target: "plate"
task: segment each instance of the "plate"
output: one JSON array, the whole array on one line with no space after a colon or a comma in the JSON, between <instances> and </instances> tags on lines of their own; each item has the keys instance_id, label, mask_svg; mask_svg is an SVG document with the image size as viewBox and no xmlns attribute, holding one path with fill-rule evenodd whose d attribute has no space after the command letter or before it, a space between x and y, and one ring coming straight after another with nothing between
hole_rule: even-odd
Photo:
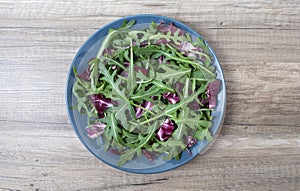
<instances>
[{"instance_id":1,"label":"plate","mask_svg":"<svg viewBox=\"0 0 300 191\"><path fill-rule=\"evenodd\" d=\"M191 149L192 154L191 155L184 151L180 160L175 160L175 159L167 161L163 160L161 156L151 162L143 156L128 162L122 166L117 165L119 158L118 156L103 151L101 144L101 139L91 139L87 136L85 128L86 124L86 117L80 114L75 110L70 109L76 102L76 101L72 94L72 88L75 81L75 77L72 69L74 65L80 74L85 69L88 61L96 56L98 49L110 28L119 28L124 20L136 20L136 24L135 27L147 26L152 22L160 23L162 21L166 24L172 23L179 28L188 32L191 36L203 38L196 31L184 24L174 19L163 16L157 15L141 14L143 15L135 15L122 18L114 21L104 26L98 30L90 37L87 40L81 47L75 56L69 70L66 87L66 103L69 119L73 129L84 146L96 157L105 163L117 169L128 172L144 174L158 173L170 170L185 164L200 154L202 154L211 146L214 141L208 142L207 140L199 141ZM210 129L212 135L215 140L221 128L225 113L226 99L226 89L224 77L220 64L214 52L205 40L204 40L210 51L213 59L213 64L216 68L217 77L221 82L220 91L217 98L217 106L212 113L213 119L213 125Z\"/></svg>"}]
</instances>

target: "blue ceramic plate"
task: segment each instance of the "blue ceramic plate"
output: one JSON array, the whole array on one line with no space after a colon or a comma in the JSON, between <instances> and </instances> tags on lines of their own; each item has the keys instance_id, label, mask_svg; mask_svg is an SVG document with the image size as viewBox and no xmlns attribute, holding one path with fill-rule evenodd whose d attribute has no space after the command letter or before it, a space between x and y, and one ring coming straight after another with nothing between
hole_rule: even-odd
<instances>
[{"instance_id":1,"label":"blue ceramic plate","mask_svg":"<svg viewBox=\"0 0 300 191\"><path fill-rule=\"evenodd\" d=\"M151 162L143 156L142 157L128 162L122 166L117 166L119 158L118 156L105 152L100 143L102 139L96 139L96 140L88 138L85 130L86 122L86 117L78 113L77 110L71 110L70 107L76 103L76 101L72 94L72 89L75 79L72 67L74 66L78 69L78 73L81 73L86 67L89 60L95 57L99 48L109 29L110 28L118 28L124 20L136 20L136 24L135 27L147 27L152 22L159 22L163 21L167 24L173 22L177 27L189 32L191 36L203 38L195 31L181 22L164 16L145 14L147 15L137 15L125 17L112 22L104 26L94 33L81 47L77 53L70 67L67 80L66 91L66 102L68 114L73 128L83 145L95 156L107 164L113 167L127 172L147 174L153 173L157 173L173 169L186 163L200 154L204 153L209 147L212 144L205 140L199 142L191 148L192 155L186 154L188 153L184 151L180 160L172 160L166 161L159 157L155 161ZM210 130L215 140L221 127L225 112L226 98L225 82L222 70L214 51L208 46L213 57L213 64L216 68L217 78L222 82L220 91L218 95L216 109L212 112L213 118L213 125Z\"/></svg>"}]
</instances>

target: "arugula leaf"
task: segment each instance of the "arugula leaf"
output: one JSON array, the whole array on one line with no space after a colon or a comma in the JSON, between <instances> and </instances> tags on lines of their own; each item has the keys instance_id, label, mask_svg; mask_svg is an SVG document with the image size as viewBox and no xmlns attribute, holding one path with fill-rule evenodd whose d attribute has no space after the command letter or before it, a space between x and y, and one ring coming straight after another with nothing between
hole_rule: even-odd
<instances>
[{"instance_id":1,"label":"arugula leaf","mask_svg":"<svg viewBox=\"0 0 300 191\"><path fill-rule=\"evenodd\" d=\"M109 65L115 65L119 67L125 71L129 70L126 68L120 63L108 57L104 56L102 56L101 59L106 60L107 60Z\"/></svg>"},{"instance_id":2,"label":"arugula leaf","mask_svg":"<svg viewBox=\"0 0 300 191\"><path fill-rule=\"evenodd\" d=\"M129 73L127 79L127 89L131 92L133 92L136 85L136 75L134 66L133 49L132 40L130 43L131 47L130 45L130 58Z\"/></svg>"},{"instance_id":3,"label":"arugula leaf","mask_svg":"<svg viewBox=\"0 0 300 191\"><path fill-rule=\"evenodd\" d=\"M181 122L177 123L178 127L177 128L173 133L170 139L167 140L166 144L168 144L173 140L179 141L182 143L184 142L184 138L188 133L187 129L185 125L186 124ZM186 145L182 144L181 145L169 147L168 156L167 156L163 159L168 160L169 160L175 157L179 154L180 154L182 150L186 148ZM188 107L184 108L181 108L180 118L182 119L186 119L188 117L188 113L189 111Z\"/></svg>"},{"instance_id":4,"label":"arugula leaf","mask_svg":"<svg viewBox=\"0 0 300 191\"><path fill-rule=\"evenodd\" d=\"M78 111L87 115L87 121L88 125L90 125L92 121L98 117L97 112L97 111L93 105L91 104L89 99L88 98L89 93L88 89L90 89L90 83L83 80L81 80L78 76L77 71L75 67L73 67L73 71L77 80L74 84L73 87L72 92L74 96L75 96L77 100L77 104L75 105Z\"/></svg>"},{"instance_id":5,"label":"arugula leaf","mask_svg":"<svg viewBox=\"0 0 300 191\"><path fill-rule=\"evenodd\" d=\"M89 62L90 68L90 72L91 70L89 77L89 78L91 81L91 89L94 91L96 91L96 86L98 81L99 75L98 66L99 58L98 60L97 58L92 60Z\"/></svg>"},{"instance_id":6,"label":"arugula leaf","mask_svg":"<svg viewBox=\"0 0 300 191\"><path fill-rule=\"evenodd\" d=\"M114 114L110 113L108 113L106 117L99 120L102 121L100 122L106 123L106 128L105 126L103 137L104 135L104 148L106 152L108 150L110 146L117 146L119 150L123 150L125 144L121 138L121 135L122 131L119 127Z\"/></svg>"},{"instance_id":7,"label":"arugula leaf","mask_svg":"<svg viewBox=\"0 0 300 191\"><path fill-rule=\"evenodd\" d=\"M160 79L165 82L167 81L170 83L168 84L173 84L179 81L179 79L190 74L191 70L192 69L187 68L183 68L182 70L175 69L179 67L174 66L165 64L160 64L159 66L158 64L158 69L161 69L163 70L163 72L160 70L160 72L157 72L157 78Z\"/></svg>"},{"instance_id":8,"label":"arugula leaf","mask_svg":"<svg viewBox=\"0 0 300 191\"><path fill-rule=\"evenodd\" d=\"M160 50L158 46L152 45L151 46L145 47L140 48L136 53L137 54L139 54L147 56L151 55L154 53L160 53L160 54L165 56L166 58L170 60L174 60L178 62L190 64L192 67L196 68L201 72L202 72L205 79L215 79L216 75L215 73L214 73L204 66L188 58L178 57L179 54L182 54L180 53L178 53L175 55L176 50L174 49L169 49L169 51L164 51ZM170 50L173 53L169 53Z\"/></svg>"},{"instance_id":9,"label":"arugula leaf","mask_svg":"<svg viewBox=\"0 0 300 191\"><path fill-rule=\"evenodd\" d=\"M116 73L117 71L113 72L115 73L111 75L106 68L103 63L100 62L99 65L100 72L105 76L102 79L109 83L111 88L112 88L112 89L119 97L120 98L126 102L130 102L129 101L126 97L123 91L121 91L117 85L114 80L113 77Z\"/></svg>"},{"instance_id":10,"label":"arugula leaf","mask_svg":"<svg viewBox=\"0 0 300 191\"><path fill-rule=\"evenodd\" d=\"M77 82L79 83L75 85L72 87L76 87L74 88L78 87L76 85L80 85L84 87L86 90L90 89L90 85L91 86L89 82L83 81L85 80L80 79L77 73L77 70L75 66L73 66L73 71L76 78L76 82Z\"/></svg>"},{"instance_id":11,"label":"arugula leaf","mask_svg":"<svg viewBox=\"0 0 300 191\"><path fill-rule=\"evenodd\" d=\"M209 141L212 141L213 139L211 135L211 133L210 133L208 128L199 128L194 136L195 138L199 140L203 140L205 139Z\"/></svg>"},{"instance_id":12,"label":"arugula leaf","mask_svg":"<svg viewBox=\"0 0 300 191\"><path fill-rule=\"evenodd\" d=\"M132 119L133 121L135 118L135 112L132 105L128 102L126 102L121 100L117 102L118 104L118 105L112 108L113 113L114 113L116 118L123 127L124 128L127 130L129 130L128 120Z\"/></svg>"},{"instance_id":13,"label":"arugula leaf","mask_svg":"<svg viewBox=\"0 0 300 191\"><path fill-rule=\"evenodd\" d=\"M149 88L148 89L146 85L143 85L134 95L130 97L130 99L135 100L143 100L149 98L148 100L151 101L153 100L149 97L152 96L158 96L165 92L169 91L167 90L165 90L157 88L157 86L154 86L154 85Z\"/></svg>"},{"instance_id":14,"label":"arugula leaf","mask_svg":"<svg viewBox=\"0 0 300 191\"><path fill-rule=\"evenodd\" d=\"M177 129L174 131L170 139L167 140L167 144L170 141L174 140L178 141L185 142L183 139L187 136L188 132L188 127L187 129L185 123L182 122L182 120L188 120L189 118L189 107L187 107L187 103L185 104L183 104L180 109L180 120L178 120L176 124L178 125ZM169 160L179 155L184 148L185 150L186 145L180 145L176 146L170 147L170 150L168 152L168 156L165 157L166 160ZM183 98L186 99L189 97L188 91L189 89L189 78L186 79L185 87L183 93Z\"/></svg>"},{"instance_id":15,"label":"arugula leaf","mask_svg":"<svg viewBox=\"0 0 300 191\"><path fill-rule=\"evenodd\" d=\"M148 134L144 137L139 136L139 143L137 144L135 148L132 148L128 150L123 154L120 157L120 159L118 163L118 166L121 166L127 162L127 161L132 160L132 159L136 154L140 153L142 148L148 144L149 144L150 139L154 137L154 133L157 127L157 120L153 125L149 127Z\"/></svg>"},{"instance_id":16,"label":"arugula leaf","mask_svg":"<svg viewBox=\"0 0 300 191\"><path fill-rule=\"evenodd\" d=\"M128 22L125 19L124 21L120 28L115 30L113 29L111 29L106 37L102 43L100 49L98 51L96 58L100 58L104 51L109 45L109 42L110 44L112 38L114 38L118 35L122 34L123 33L128 33L129 29L135 24L135 20L132 20Z\"/></svg>"}]
</instances>

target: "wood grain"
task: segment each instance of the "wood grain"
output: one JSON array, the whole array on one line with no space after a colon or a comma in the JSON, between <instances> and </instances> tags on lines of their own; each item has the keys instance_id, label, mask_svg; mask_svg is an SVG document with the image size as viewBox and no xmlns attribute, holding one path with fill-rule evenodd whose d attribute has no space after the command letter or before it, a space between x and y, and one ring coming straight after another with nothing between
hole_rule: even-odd
<instances>
[{"instance_id":1,"label":"wood grain","mask_svg":"<svg viewBox=\"0 0 300 191\"><path fill-rule=\"evenodd\" d=\"M300 186L300 56L300 2L295 0L279 1L222 0L186 1L141 1L119 1L113 0L93 1L18 0L14 1L0 0L0 130L0 191L31 190L37 191L52 190L123 190L127 191L146 190L299 190ZM197 30L214 48L223 68L227 84L227 112L222 131L217 140L209 151L181 167L165 173L149 175L137 175L116 170L100 162L87 151L73 132L66 113L64 89L69 66L80 45L94 32L103 25L120 17L143 13L149 13L165 15L179 20Z\"/></svg>"}]
</instances>

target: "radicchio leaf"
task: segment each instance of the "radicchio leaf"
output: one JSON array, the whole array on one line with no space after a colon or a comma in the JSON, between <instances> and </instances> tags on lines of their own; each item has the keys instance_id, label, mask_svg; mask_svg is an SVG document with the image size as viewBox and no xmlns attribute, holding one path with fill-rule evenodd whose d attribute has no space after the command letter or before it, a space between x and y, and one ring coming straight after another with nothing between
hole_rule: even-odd
<instances>
[{"instance_id":1,"label":"radicchio leaf","mask_svg":"<svg viewBox=\"0 0 300 191\"><path fill-rule=\"evenodd\" d=\"M143 104L139 105L142 107L148 109L146 110L151 110L153 105L154 105L153 103L148 101L144 101ZM141 108L140 107L136 107L136 118L140 118L145 111Z\"/></svg>"},{"instance_id":2,"label":"radicchio leaf","mask_svg":"<svg viewBox=\"0 0 300 191\"><path fill-rule=\"evenodd\" d=\"M142 152L145 157L150 161L153 161L155 156L154 153L149 151L145 149L142 149Z\"/></svg>"},{"instance_id":3,"label":"radicchio leaf","mask_svg":"<svg viewBox=\"0 0 300 191\"><path fill-rule=\"evenodd\" d=\"M178 36L182 36L186 33L184 31L176 27L172 22L168 25L167 25L163 22L162 22L158 25L157 29L158 27L158 30L164 34L168 34L166 33L171 32L172 35L174 35L176 31L179 31Z\"/></svg>"},{"instance_id":4,"label":"radicchio leaf","mask_svg":"<svg viewBox=\"0 0 300 191\"><path fill-rule=\"evenodd\" d=\"M98 112L98 114L100 118L104 117L104 114L105 110L113 106L112 101L111 99L107 98L106 98L101 94L91 94L93 95L89 95L89 98L91 102Z\"/></svg>"},{"instance_id":5,"label":"radicchio leaf","mask_svg":"<svg viewBox=\"0 0 300 191\"><path fill-rule=\"evenodd\" d=\"M200 109L200 104L195 100L193 101L192 102L188 104L189 108L195 111L198 111L196 110Z\"/></svg>"},{"instance_id":6,"label":"radicchio leaf","mask_svg":"<svg viewBox=\"0 0 300 191\"><path fill-rule=\"evenodd\" d=\"M174 104L175 104L180 101L180 98L177 94L169 92L168 93L164 93L163 96L164 98L168 100L169 103Z\"/></svg>"},{"instance_id":7,"label":"radicchio leaf","mask_svg":"<svg viewBox=\"0 0 300 191\"><path fill-rule=\"evenodd\" d=\"M186 140L186 144L187 146L186 150L190 156L191 154L192 156L192 153L189 148L190 148L194 145L197 144L197 139L192 137L193 136L187 136Z\"/></svg>"},{"instance_id":8,"label":"radicchio leaf","mask_svg":"<svg viewBox=\"0 0 300 191\"><path fill-rule=\"evenodd\" d=\"M175 128L174 124L170 119L166 119L162 124L160 128L159 129L158 134L157 132L156 136L159 140L164 141L168 140L172 134Z\"/></svg>"},{"instance_id":9,"label":"radicchio leaf","mask_svg":"<svg viewBox=\"0 0 300 191\"><path fill-rule=\"evenodd\" d=\"M121 150L120 152L119 149L112 148L107 151L110 153L115 155L119 155L118 156L122 154Z\"/></svg>"},{"instance_id":10,"label":"radicchio leaf","mask_svg":"<svg viewBox=\"0 0 300 191\"><path fill-rule=\"evenodd\" d=\"M209 83L207 89L206 93L208 97L209 104L209 108L213 108L216 107L217 98L217 94L218 94L220 87L220 83L222 83L218 80L216 80L214 81Z\"/></svg>"},{"instance_id":11,"label":"radicchio leaf","mask_svg":"<svg viewBox=\"0 0 300 191\"><path fill-rule=\"evenodd\" d=\"M148 41L144 41L140 43L140 47L144 47L148 45Z\"/></svg>"},{"instance_id":12,"label":"radicchio leaf","mask_svg":"<svg viewBox=\"0 0 300 191\"><path fill-rule=\"evenodd\" d=\"M88 67L85 71L78 75L79 78L85 81L88 81L89 80L90 72L90 67Z\"/></svg>"},{"instance_id":13,"label":"radicchio leaf","mask_svg":"<svg viewBox=\"0 0 300 191\"><path fill-rule=\"evenodd\" d=\"M111 56L114 54L115 50L111 48L107 48L103 51L103 55L107 54Z\"/></svg>"},{"instance_id":14,"label":"radicchio leaf","mask_svg":"<svg viewBox=\"0 0 300 191\"><path fill-rule=\"evenodd\" d=\"M104 133L104 129L106 126L107 125L100 122L97 122L94 124L86 127L87 135L90 138L94 139L103 134Z\"/></svg>"},{"instance_id":15,"label":"radicchio leaf","mask_svg":"<svg viewBox=\"0 0 300 191\"><path fill-rule=\"evenodd\" d=\"M145 75L149 74L148 73L148 70L144 68L134 65L134 69L136 72L140 72L144 74ZM128 72L126 71L122 71L121 76L123 76L127 77L128 76ZM127 67L129 67L129 62L124 62L124 66Z\"/></svg>"},{"instance_id":16,"label":"radicchio leaf","mask_svg":"<svg viewBox=\"0 0 300 191\"><path fill-rule=\"evenodd\" d=\"M156 42L157 45L166 44L169 42L165 39L158 39Z\"/></svg>"},{"instance_id":17,"label":"radicchio leaf","mask_svg":"<svg viewBox=\"0 0 300 191\"><path fill-rule=\"evenodd\" d=\"M184 52L187 52L192 50L194 51L203 52L203 51L200 47L196 47L190 43L188 42L182 42L179 46L180 50Z\"/></svg>"},{"instance_id":18,"label":"radicchio leaf","mask_svg":"<svg viewBox=\"0 0 300 191\"><path fill-rule=\"evenodd\" d=\"M194 57L199 60L203 60L202 61L206 60L206 57L204 56L199 56L199 54L195 54L195 53L189 51L203 52L203 51L200 47L196 47L192 44L188 42L182 42L179 46L180 51L184 53L186 56L190 57Z\"/></svg>"},{"instance_id":19,"label":"radicchio leaf","mask_svg":"<svg viewBox=\"0 0 300 191\"><path fill-rule=\"evenodd\" d=\"M187 147L189 148L196 144L197 143L197 139L196 139L191 136L187 136L186 143Z\"/></svg>"}]
</instances>

